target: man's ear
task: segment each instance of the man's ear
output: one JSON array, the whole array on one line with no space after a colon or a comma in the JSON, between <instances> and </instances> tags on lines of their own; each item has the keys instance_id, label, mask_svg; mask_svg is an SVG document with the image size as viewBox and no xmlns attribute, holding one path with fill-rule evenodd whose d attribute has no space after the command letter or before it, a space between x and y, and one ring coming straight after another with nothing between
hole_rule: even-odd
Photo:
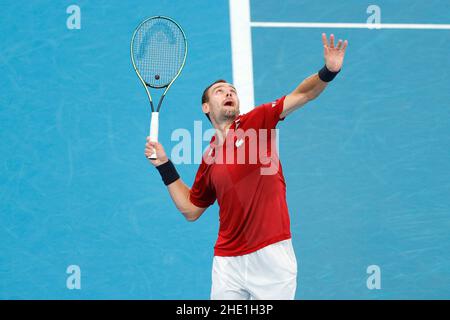
<instances>
[{"instance_id":1,"label":"man's ear","mask_svg":"<svg viewBox=\"0 0 450 320\"><path fill-rule=\"evenodd\" d=\"M208 103L203 103L202 106L202 110L204 113L208 113L210 112L210 108Z\"/></svg>"}]
</instances>

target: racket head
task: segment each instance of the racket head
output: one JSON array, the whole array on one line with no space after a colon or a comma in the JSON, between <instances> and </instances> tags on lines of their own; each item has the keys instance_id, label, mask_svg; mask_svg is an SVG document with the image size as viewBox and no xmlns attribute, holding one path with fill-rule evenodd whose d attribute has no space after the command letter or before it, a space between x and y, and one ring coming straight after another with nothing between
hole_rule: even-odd
<instances>
[{"instance_id":1,"label":"racket head","mask_svg":"<svg viewBox=\"0 0 450 320\"><path fill-rule=\"evenodd\" d=\"M185 34L179 24L169 17L159 16L154 16L143 21L136 29L133 34L131 44L131 58L133 66L138 76L146 87L159 88L169 87L179 75L185 63L187 54L187 42Z\"/></svg>"}]
</instances>

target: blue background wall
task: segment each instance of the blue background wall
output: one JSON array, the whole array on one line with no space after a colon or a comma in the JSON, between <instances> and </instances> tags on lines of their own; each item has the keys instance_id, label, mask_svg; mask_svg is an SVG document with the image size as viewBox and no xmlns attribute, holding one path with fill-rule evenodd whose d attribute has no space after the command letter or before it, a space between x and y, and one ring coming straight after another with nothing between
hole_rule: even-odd
<instances>
[{"instance_id":1,"label":"blue background wall","mask_svg":"<svg viewBox=\"0 0 450 320\"><path fill-rule=\"evenodd\" d=\"M187 66L166 97L161 114L160 141L170 150L176 143L169 138L174 129L185 128L193 133L194 120L202 120L204 130L210 126L200 109L200 95L206 85L218 78L232 79L231 50L228 1L57 1L42 0L24 3L2 1L0 31L0 299L209 299L213 247L218 231L218 207L214 204L196 223L187 223L172 203L158 175L143 155L150 114L146 96L130 64L129 43L133 30L145 17L161 14L173 17L182 25L189 39ZM450 30L291 29L252 28L255 104L271 101L291 91L296 85L323 65L321 32L350 40L343 70L322 96L290 116L280 127L280 154L286 178L294 244L299 264L297 299L409 299L450 298L450 77ZM252 0L251 9L252 21L366 22L368 1L284 1ZM379 1L383 23L449 23L449 1L414 1ZM81 290L66 289L66 267L79 264L82 273ZM81 30L66 29L66 8L73 3L81 8ZM382 273L382 290L367 290L368 265L379 265ZM198 164L177 166L186 184L192 183Z\"/></svg>"}]
</instances>

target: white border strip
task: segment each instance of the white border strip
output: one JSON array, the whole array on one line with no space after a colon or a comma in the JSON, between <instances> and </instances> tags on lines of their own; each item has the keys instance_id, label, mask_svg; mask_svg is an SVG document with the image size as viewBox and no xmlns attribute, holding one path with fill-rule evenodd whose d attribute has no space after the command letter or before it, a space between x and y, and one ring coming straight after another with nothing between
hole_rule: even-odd
<instances>
[{"instance_id":1,"label":"white border strip","mask_svg":"<svg viewBox=\"0 0 450 320\"><path fill-rule=\"evenodd\" d=\"M251 22L249 26L254 27L282 28L348 28L371 29L433 29L450 30L450 24L380 24L358 23L307 23L297 22L299 23L291 22Z\"/></svg>"},{"instance_id":2,"label":"white border strip","mask_svg":"<svg viewBox=\"0 0 450 320\"><path fill-rule=\"evenodd\" d=\"M232 60L233 83L238 92L240 101L240 108L241 114L248 112L254 108L254 95L253 72L252 49L252 44L250 20L250 7L249 0L229 0L231 38Z\"/></svg>"}]
</instances>

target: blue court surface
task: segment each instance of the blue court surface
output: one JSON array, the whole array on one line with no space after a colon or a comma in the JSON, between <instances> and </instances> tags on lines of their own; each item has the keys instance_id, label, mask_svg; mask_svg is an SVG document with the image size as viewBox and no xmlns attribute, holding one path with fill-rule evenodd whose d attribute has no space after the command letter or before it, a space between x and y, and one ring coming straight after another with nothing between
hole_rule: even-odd
<instances>
[{"instance_id":1,"label":"blue court surface","mask_svg":"<svg viewBox=\"0 0 450 320\"><path fill-rule=\"evenodd\" d=\"M190 223L177 211L158 174L143 154L151 114L147 98L130 62L130 40L135 27L148 16L168 15L181 24L188 38L189 52L184 70L165 98L160 117L160 140L169 152L178 142L170 138L175 129L184 128L193 135L195 121L202 121L202 131L211 127L201 110L200 95L206 86L220 77L234 82L229 2L225 0L129 1L85 0L63 1L40 0L22 2L2 0L0 17L0 299L209 299L213 250L219 224L217 203L208 209L198 221ZM287 184L287 196L294 245L299 267L296 299L450 299L450 28L424 28L425 23L443 27L450 24L450 1L394 1L252 0L249 4L252 22L281 22L335 23L337 27L251 27L254 99L256 106L290 93L302 80L323 67L322 31L350 41L342 71L319 98L304 106L279 124L280 155ZM420 26L379 29L339 27L339 23L367 23L369 5L378 5L382 23ZM177 164L181 177L190 187L199 164ZM72 4L80 9L80 29L68 29ZM70 289L71 265L80 269L80 288ZM373 267L378 271L380 287L370 288Z\"/></svg>"}]
</instances>

